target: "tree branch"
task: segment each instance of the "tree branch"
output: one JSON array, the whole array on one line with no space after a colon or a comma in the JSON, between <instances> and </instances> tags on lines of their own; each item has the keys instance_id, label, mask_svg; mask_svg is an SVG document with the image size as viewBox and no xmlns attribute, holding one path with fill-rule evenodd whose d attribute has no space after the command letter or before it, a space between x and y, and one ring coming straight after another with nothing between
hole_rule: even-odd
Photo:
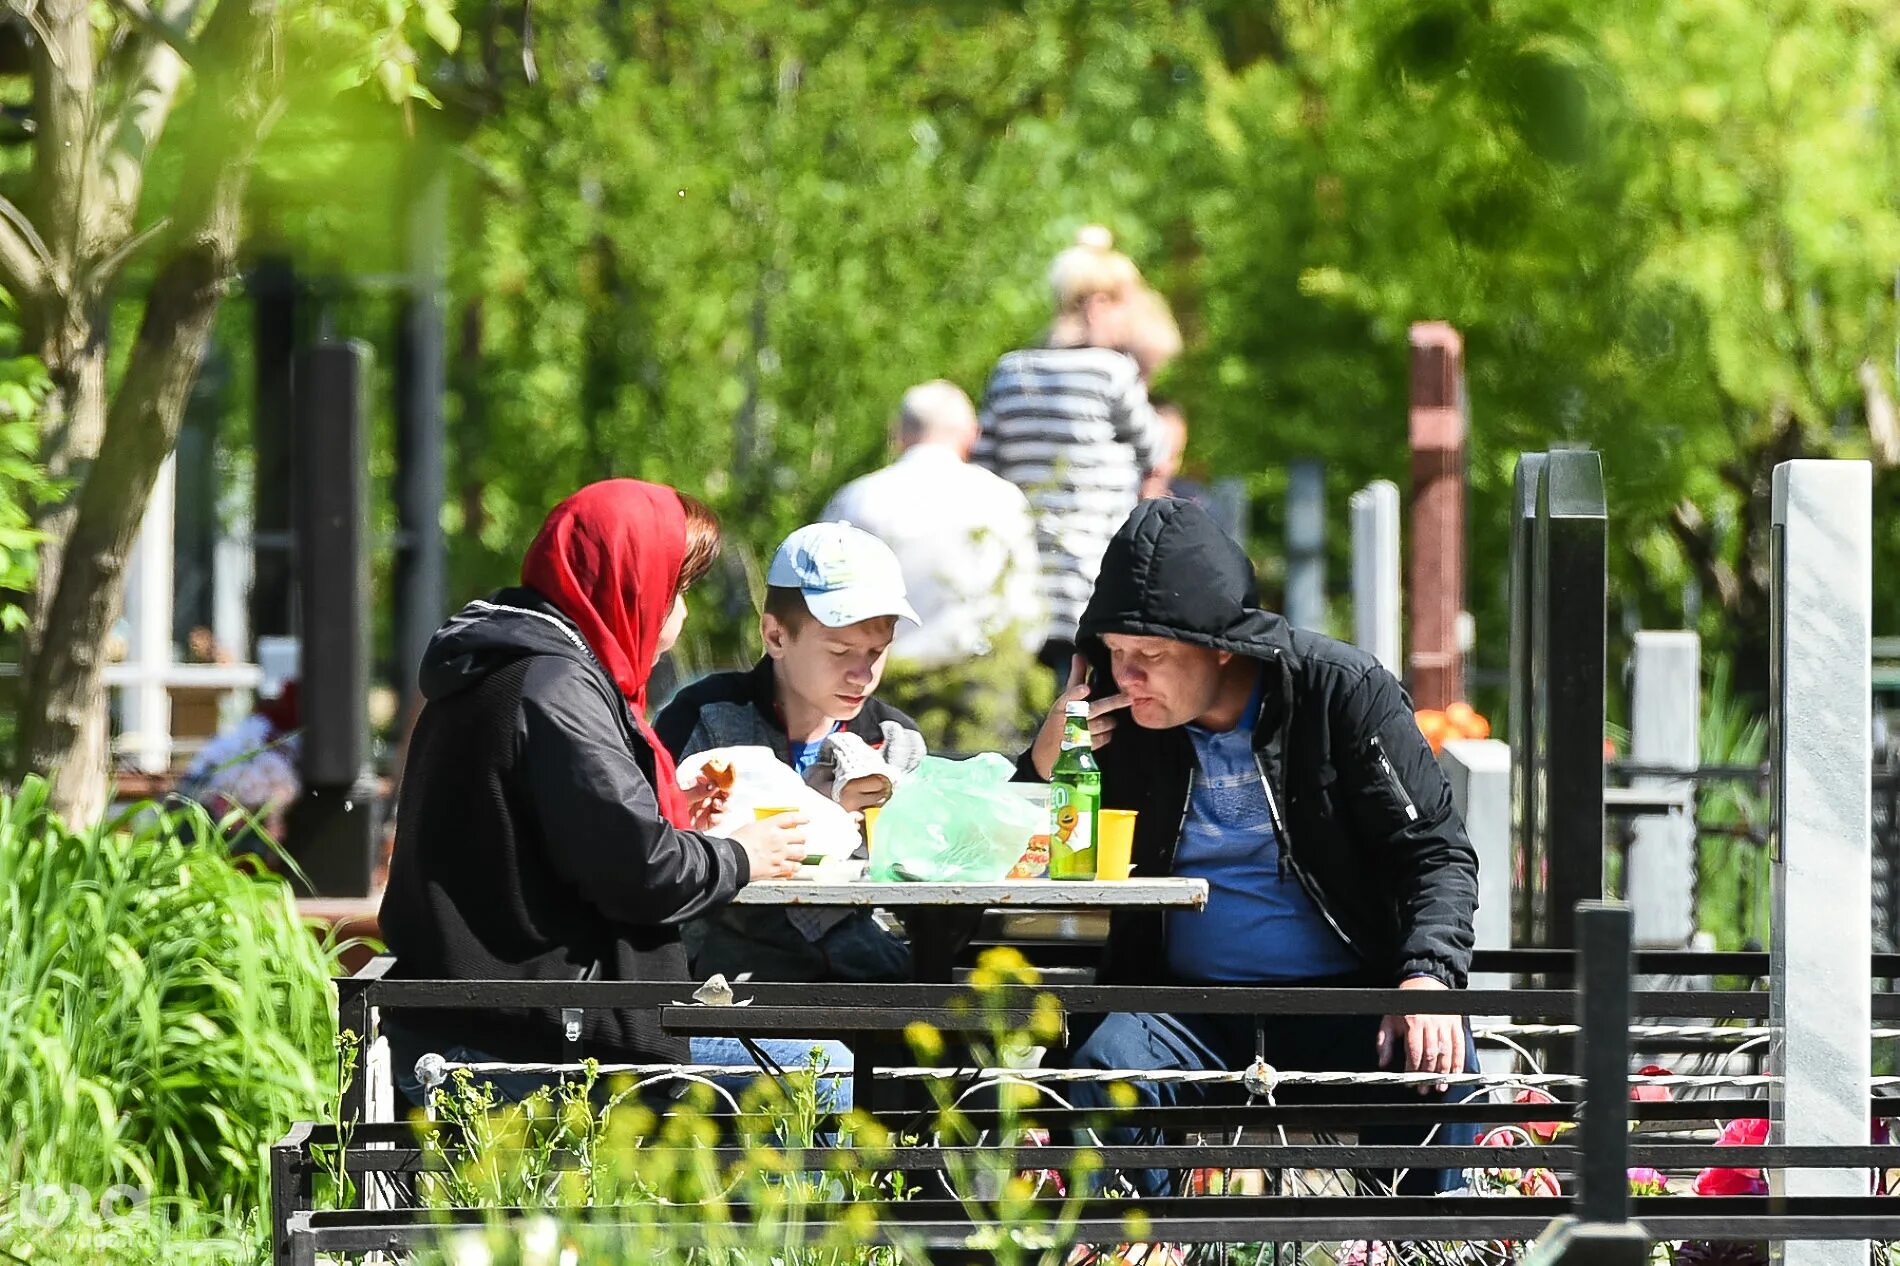
<instances>
[{"instance_id":1,"label":"tree branch","mask_svg":"<svg viewBox=\"0 0 1900 1266\"><path fill-rule=\"evenodd\" d=\"M1665 524L1705 589L1712 591L1724 611L1733 611L1741 599L1741 582L1733 568L1719 556L1712 530L1694 501L1684 499L1674 506Z\"/></svg>"},{"instance_id":2,"label":"tree branch","mask_svg":"<svg viewBox=\"0 0 1900 1266\"><path fill-rule=\"evenodd\" d=\"M97 143L106 204L98 229L98 244L112 250L130 232L136 218L149 157L167 125L189 58L182 47L196 7L190 0L179 0L156 13L146 7L143 0L112 0L117 7L133 15L147 33L147 45L117 116L108 123L102 119Z\"/></svg>"},{"instance_id":3,"label":"tree branch","mask_svg":"<svg viewBox=\"0 0 1900 1266\"><path fill-rule=\"evenodd\" d=\"M1884 469L1900 464L1900 415L1878 367L1871 361L1863 361L1856 371L1864 396L1866 420L1877 466Z\"/></svg>"},{"instance_id":4,"label":"tree branch","mask_svg":"<svg viewBox=\"0 0 1900 1266\"><path fill-rule=\"evenodd\" d=\"M47 247L23 212L9 200L0 196L0 286L12 296L16 304L23 309L37 306L42 300L52 266L52 259Z\"/></svg>"},{"instance_id":5,"label":"tree branch","mask_svg":"<svg viewBox=\"0 0 1900 1266\"><path fill-rule=\"evenodd\" d=\"M191 64L192 54L189 32L189 18L181 22L162 14L155 13L141 0L112 0L112 4L129 18L146 35L169 46L185 64Z\"/></svg>"},{"instance_id":6,"label":"tree branch","mask_svg":"<svg viewBox=\"0 0 1900 1266\"><path fill-rule=\"evenodd\" d=\"M28 46L36 130L34 140L34 169L30 185L35 222L42 226L55 275L72 272L85 218L83 210L90 158L88 126L95 109L96 70L90 12L85 0L52 0L37 5L40 38ZM8 7L20 12L24 7L15 0Z\"/></svg>"}]
</instances>

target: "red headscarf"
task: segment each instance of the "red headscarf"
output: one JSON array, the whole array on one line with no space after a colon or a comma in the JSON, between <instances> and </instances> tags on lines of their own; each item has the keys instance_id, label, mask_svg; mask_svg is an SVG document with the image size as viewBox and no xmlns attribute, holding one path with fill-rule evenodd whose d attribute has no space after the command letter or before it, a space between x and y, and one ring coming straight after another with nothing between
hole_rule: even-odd
<instances>
[{"instance_id":1,"label":"red headscarf","mask_svg":"<svg viewBox=\"0 0 1900 1266\"><path fill-rule=\"evenodd\" d=\"M542 595L578 626L585 640L628 701L635 723L654 753L658 802L665 817L677 827L688 824L688 802L677 786L674 761L654 735L646 718L648 680L657 655L660 634L672 607L687 546L685 510L673 488L630 479L614 479L587 485L552 509L523 561L522 582Z\"/></svg>"}]
</instances>

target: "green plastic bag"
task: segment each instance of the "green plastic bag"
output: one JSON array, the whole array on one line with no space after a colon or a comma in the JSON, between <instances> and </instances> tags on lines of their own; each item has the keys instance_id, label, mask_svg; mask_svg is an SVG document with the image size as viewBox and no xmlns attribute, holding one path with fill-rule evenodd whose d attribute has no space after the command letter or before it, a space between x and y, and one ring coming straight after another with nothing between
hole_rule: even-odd
<instances>
[{"instance_id":1,"label":"green plastic bag","mask_svg":"<svg viewBox=\"0 0 1900 1266\"><path fill-rule=\"evenodd\" d=\"M877 818L869 874L876 880L991 882L1003 879L1022 855L1033 836L1048 829L1044 813L1034 803L1008 789L1015 770L1011 761L991 752L958 762L930 756L896 788Z\"/></svg>"}]
</instances>

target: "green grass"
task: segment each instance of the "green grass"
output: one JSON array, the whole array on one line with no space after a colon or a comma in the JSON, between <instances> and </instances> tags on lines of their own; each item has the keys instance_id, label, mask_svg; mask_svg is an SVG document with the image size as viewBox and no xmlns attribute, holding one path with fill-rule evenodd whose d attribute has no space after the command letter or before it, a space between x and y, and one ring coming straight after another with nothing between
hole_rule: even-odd
<instances>
[{"instance_id":1,"label":"green grass","mask_svg":"<svg viewBox=\"0 0 1900 1266\"><path fill-rule=\"evenodd\" d=\"M257 1244L256 1213L265 1200L266 1146L291 1122L321 1113L334 1088L334 947L323 944L300 919L287 883L228 853L221 830L201 811L146 807L91 830L71 830L48 812L44 784L30 779L17 794L0 798L0 1126L0 1253L26 1260L213 1261L248 1256ZM49 1215L50 1188L71 1189L87 1211L115 1184L147 1192L147 1208L123 1219Z\"/></svg>"}]
</instances>

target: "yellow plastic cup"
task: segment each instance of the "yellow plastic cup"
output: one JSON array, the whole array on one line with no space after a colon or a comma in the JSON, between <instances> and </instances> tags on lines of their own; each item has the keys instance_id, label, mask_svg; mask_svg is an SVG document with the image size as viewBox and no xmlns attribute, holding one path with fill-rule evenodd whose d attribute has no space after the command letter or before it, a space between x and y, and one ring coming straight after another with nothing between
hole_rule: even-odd
<instances>
[{"instance_id":1,"label":"yellow plastic cup","mask_svg":"<svg viewBox=\"0 0 1900 1266\"><path fill-rule=\"evenodd\" d=\"M1097 812L1096 879L1100 881L1125 881L1130 877L1133 836L1138 811L1103 809Z\"/></svg>"},{"instance_id":2,"label":"yellow plastic cup","mask_svg":"<svg viewBox=\"0 0 1900 1266\"><path fill-rule=\"evenodd\" d=\"M874 806L863 809L863 836L867 852L873 847L875 827L878 816L881 810L881 806Z\"/></svg>"},{"instance_id":3,"label":"yellow plastic cup","mask_svg":"<svg viewBox=\"0 0 1900 1266\"><path fill-rule=\"evenodd\" d=\"M798 812L796 808L785 806L759 806L754 809L755 821L765 821L784 814Z\"/></svg>"}]
</instances>

